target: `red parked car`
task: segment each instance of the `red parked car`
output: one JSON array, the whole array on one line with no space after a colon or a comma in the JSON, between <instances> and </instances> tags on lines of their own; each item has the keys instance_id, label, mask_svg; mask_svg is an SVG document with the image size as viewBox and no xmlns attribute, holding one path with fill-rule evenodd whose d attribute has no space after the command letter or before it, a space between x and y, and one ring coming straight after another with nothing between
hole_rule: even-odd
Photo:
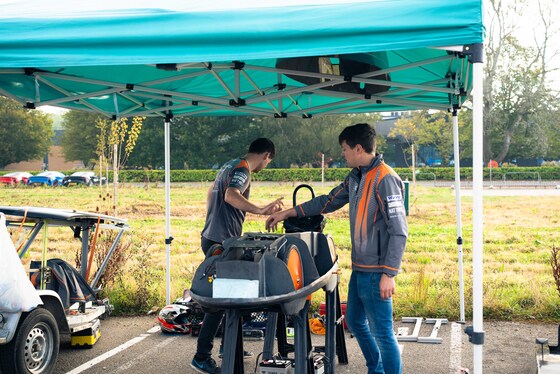
<instances>
[{"instance_id":1,"label":"red parked car","mask_svg":"<svg viewBox=\"0 0 560 374\"><path fill-rule=\"evenodd\" d=\"M0 177L0 184L4 184L8 186L12 186L25 185L27 184L28 178L32 176L33 175L27 172L12 172L1 176Z\"/></svg>"}]
</instances>

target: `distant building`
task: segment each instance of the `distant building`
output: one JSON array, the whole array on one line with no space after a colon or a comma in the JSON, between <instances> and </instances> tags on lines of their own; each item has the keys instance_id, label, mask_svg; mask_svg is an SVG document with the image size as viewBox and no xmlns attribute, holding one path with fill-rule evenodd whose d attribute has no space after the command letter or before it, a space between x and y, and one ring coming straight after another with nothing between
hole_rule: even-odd
<instances>
[{"instance_id":1,"label":"distant building","mask_svg":"<svg viewBox=\"0 0 560 374\"><path fill-rule=\"evenodd\" d=\"M53 144L50 148L48 154L39 159L9 164L4 167L4 170L15 171L28 171L32 172L37 171L41 171L46 169L55 171L81 169L86 169L82 161L65 161L60 143L60 137L64 130L61 124L62 120L61 116L51 114L53 117L53 128L55 133L53 139Z\"/></svg>"}]
</instances>

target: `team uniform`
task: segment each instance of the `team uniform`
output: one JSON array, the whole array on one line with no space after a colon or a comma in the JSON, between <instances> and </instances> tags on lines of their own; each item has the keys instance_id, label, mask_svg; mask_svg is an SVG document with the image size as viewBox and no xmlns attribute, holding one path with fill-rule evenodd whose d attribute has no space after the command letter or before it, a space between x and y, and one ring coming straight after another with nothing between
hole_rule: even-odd
<instances>
[{"instance_id":1,"label":"team uniform","mask_svg":"<svg viewBox=\"0 0 560 374\"><path fill-rule=\"evenodd\" d=\"M207 212L205 225L202 231L202 237L214 242L222 242L226 239L231 237L240 236L242 232L242 227L245 217L245 212L235 208L224 201L225 193L228 187L232 187L238 189L245 198L249 200L250 189L251 173L246 160L241 158L231 160L224 164L218 173L215 180Z\"/></svg>"},{"instance_id":2,"label":"team uniform","mask_svg":"<svg viewBox=\"0 0 560 374\"><path fill-rule=\"evenodd\" d=\"M367 168L353 168L342 184L336 187L327 195L323 195L297 206L296 211L299 217L332 212L350 203L349 208L352 248L352 269L366 272L380 272L394 275L398 273L408 234L408 228L403 201L404 186L400 178L388 165L384 163L381 155L378 155Z\"/></svg>"},{"instance_id":3,"label":"team uniform","mask_svg":"<svg viewBox=\"0 0 560 374\"><path fill-rule=\"evenodd\" d=\"M245 212L233 207L224 201L226 190L230 187L238 189L245 198L249 199L251 175L248 163L245 159L239 158L227 162L221 168L216 177L207 209L206 222L201 234L201 242L202 250L206 253L213 244L222 243L225 239L242 235L242 227L245 217ZM197 341L197 351L195 356L196 362L204 362L210 358L213 347L213 341L223 317L223 311L213 313L206 313L203 320L203 327L200 331Z\"/></svg>"},{"instance_id":4,"label":"team uniform","mask_svg":"<svg viewBox=\"0 0 560 374\"><path fill-rule=\"evenodd\" d=\"M349 327L356 338L364 355L369 374L378 373L401 373L402 369L398 345L393 331L392 316L392 299L383 299L380 294L380 284L382 275L396 276L399 272L408 234L408 228L403 200L404 188L402 181L392 169L383 162L382 155L377 155L368 166L353 168L342 184L331 190L329 194L316 197L310 201L297 206L295 209L299 217L332 212L349 203L349 209L352 249L352 273L349 284L346 317Z\"/></svg>"}]
</instances>

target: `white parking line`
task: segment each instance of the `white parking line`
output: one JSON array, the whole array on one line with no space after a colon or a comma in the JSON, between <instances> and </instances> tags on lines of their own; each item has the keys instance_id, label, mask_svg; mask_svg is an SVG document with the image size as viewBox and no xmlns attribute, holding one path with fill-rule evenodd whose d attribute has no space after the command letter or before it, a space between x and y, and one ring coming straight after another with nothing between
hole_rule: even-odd
<instances>
[{"instance_id":1,"label":"white parking line","mask_svg":"<svg viewBox=\"0 0 560 374\"><path fill-rule=\"evenodd\" d=\"M461 366L462 348L462 325L454 322L451 326L450 349L449 369L449 373L456 374Z\"/></svg>"},{"instance_id":2,"label":"white parking line","mask_svg":"<svg viewBox=\"0 0 560 374\"><path fill-rule=\"evenodd\" d=\"M145 339L150 334L141 334L143 335L134 338L107 352L91 360L68 372L65 374L78 374L111 357L119 353L132 346ZM148 333L154 332L159 330L159 326L156 326L158 330L154 330L155 327L149 330L148 329Z\"/></svg>"},{"instance_id":3,"label":"white parking line","mask_svg":"<svg viewBox=\"0 0 560 374\"><path fill-rule=\"evenodd\" d=\"M178 335L173 337L169 337L164 340L160 343L150 348L149 350L145 351L140 355L135 357L135 358L120 366L110 373L131 372L130 369L141 362L145 356L149 356L154 353L159 352L166 346L172 343L180 337Z\"/></svg>"}]
</instances>

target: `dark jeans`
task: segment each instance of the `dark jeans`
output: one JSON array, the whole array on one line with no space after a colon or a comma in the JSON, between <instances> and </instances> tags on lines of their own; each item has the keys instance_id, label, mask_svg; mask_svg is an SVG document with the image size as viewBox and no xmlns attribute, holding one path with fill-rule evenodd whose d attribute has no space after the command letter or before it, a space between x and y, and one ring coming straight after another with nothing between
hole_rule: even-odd
<instances>
[{"instance_id":1,"label":"dark jeans","mask_svg":"<svg viewBox=\"0 0 560 374\"><path fill-rule=\"evenodd\" d=\"M195 357L196 361L203 361L211 357L213 346L213 341L216 335L225 312L221 311L214 313L205 313L202 326L197 339L197 351ZM205 255L211 246L218 243L202 237L201 240L201 247ZM222 337L222 343L223 341L223 335Z\"/></svg>"}]
</instances>

